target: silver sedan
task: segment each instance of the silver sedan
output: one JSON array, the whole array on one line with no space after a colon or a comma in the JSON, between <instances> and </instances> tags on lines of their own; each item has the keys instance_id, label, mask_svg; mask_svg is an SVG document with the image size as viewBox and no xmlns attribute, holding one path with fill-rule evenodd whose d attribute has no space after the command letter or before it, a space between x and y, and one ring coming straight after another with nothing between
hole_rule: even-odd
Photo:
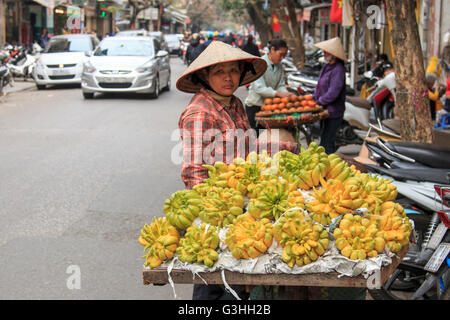
<instances>
[{"instance_id":1,"label":"silver sedan","mask_svg":"<svg viewBox=\"0 0 450 320\"><path fill-rule=\"evenodd\" d=\"M170 89L170 58L168 52L160 49L159 42L152 37L110 37L103 39L83 67L81 86L84 98L89 99L93 98L95 92L130 92L150 94L151 97L156 98L158 97L162 89Z\"/></svg>"}]
</instances>

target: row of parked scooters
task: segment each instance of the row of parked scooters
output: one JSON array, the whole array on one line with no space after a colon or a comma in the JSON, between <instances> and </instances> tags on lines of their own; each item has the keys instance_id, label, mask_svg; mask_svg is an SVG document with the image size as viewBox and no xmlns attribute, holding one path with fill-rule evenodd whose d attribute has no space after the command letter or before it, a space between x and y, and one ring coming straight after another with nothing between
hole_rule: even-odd
<instances>
[{"instance_id":1,"label":"row of parked scooters","mask_svg":"<svg viewBox=\"0 0 450 320\"><path fill-rule=\"evenodd\" d=\"M450 269L450 234L447 230L450 226L450 148L434 144L406 142L402 141L399 121L393 119L394 102L387 89L377 87L377 82L382 79L384 72L383 63L377 63L373 69L365 72L364 64L358 67L358 73L362 76L356 87L359 91L363 86L374 89L366 99L355 95L355 91L347 86L346 108L343 123L336 141L337 147L349 144L363 144L359 156L350 160L361 170L375 174L391 180L398 190L397 200L406 210L408 217L415 223L414 236L411 240L409 252L385 284L381 287L371 290L370 293L374 299L449 299ZM322 51L318 50L306 56L306 67L298 71L290 57L285 58L283 62L289 88L293 93L312 94L317 84L319 73L324 63ZM319 123L304 126L313 139L319 139L320 129Z\"/></svg>"},{"instance_id":2,"label":"row of parked scooters","mask_svg":"<svg viewBox=\"0 0 450 320\"><path fill-rule=\"evenodd\" d=\"M7 43L0 51L0 96L3 95L3 89L7 86L14 86L14 78L23 78L25 82L28 78L32 79L32 74L36 61L35 55L43 50L39 44L35 43L30 47L24 46L14 46Z\"/></svg>"}]
</instances>

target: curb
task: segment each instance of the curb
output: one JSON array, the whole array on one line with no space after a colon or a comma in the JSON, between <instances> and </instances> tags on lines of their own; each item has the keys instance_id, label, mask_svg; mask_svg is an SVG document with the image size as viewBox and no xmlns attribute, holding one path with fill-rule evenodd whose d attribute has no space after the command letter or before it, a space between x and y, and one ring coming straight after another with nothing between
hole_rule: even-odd
<instances>
[{"instance_id":1,"label":"curb","mask_svg":"<svg viewBox=\"0 0 450 320\"><path fill-rule=\"evenodd\" d=\"M4 89L3 96L0 96L0 98L8 96L12 94L13 94L25 91L31 90L36 88L35 83L31 84L31 82L29 86L23 86L22 88L14 89L10 91Z\"/></svg>"}]
</instances>

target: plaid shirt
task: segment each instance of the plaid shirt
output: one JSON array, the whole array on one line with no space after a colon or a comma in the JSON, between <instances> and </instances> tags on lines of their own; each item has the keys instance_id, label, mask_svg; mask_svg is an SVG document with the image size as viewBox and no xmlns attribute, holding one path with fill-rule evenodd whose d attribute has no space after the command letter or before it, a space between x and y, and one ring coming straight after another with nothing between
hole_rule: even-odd
<instances>
[{"instance_id":1,"label":"plaid shirt","mask_svg":"<svg viewBox=\"0 0 450 320\"><path fill-rule=\"evenodd\" d=\"M257 144L255 131L250 128L249 122L242 103L237 97L232 96L230 106L225 105L212 97L206 90L202 89L199 93L195 94L187 107L181 115L179 121L180 134L183 142L183 158L181 178L188 189L197 184L202 183L204 179L208 178L208 170L201 164L213 164L217 161L232 163L235 157L246 158L249 152L254 151L259 152L265 149L272 154L280 150L297 151L298 143L282 142L278 144Z\"/></svg>"}]
</instances>

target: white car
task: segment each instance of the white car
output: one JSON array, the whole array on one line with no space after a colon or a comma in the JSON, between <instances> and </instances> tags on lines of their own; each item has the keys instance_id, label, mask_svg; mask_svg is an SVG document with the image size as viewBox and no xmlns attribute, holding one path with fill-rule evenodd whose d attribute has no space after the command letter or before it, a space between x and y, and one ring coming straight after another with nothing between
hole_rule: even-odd
<instances>
[{"instance_id":1,"label":"white car","mask_svg":"<svg viewBox=\"0 0 450 320\"><path fill-rule=\"evenodd\" d=\"M170 90L170 60L168 52L159 48L159 42L152 37L142 37L138 36L128 37L114 37L104 38L99 45L84 65L81 85L84 98L91 100L96 92L130 92L150 94L154 98L158 97L162 89Z\"/></svg>"},{"instance_id":2,"label":"white car","mask_svg":"<svg viewBox=\"0 0 450 320\"><path fill-rule=\"evenodd\" d=\"M52 37L45 49L37 58L36 64L33 70L33 78L39 90L45 89L46 85L71 84L81 84L81 75L84 63L87 59L86 52L92 52L99 43L98 39L95 35L81 34L74 34L72 35L61 35Z\"/></svg>"},{"instance_id":3,"label":"white car","mask_svg":"<svg viewBox=\"0 0 450 320\"><path fill-rule=\"evenodd\" d=\"M169 53L174 54L180 55L181 53L181 42L179 38L176 34L167 34L166 36L165 34L165 39L168 45Z\"/></svg>"},{"instance_id":4,"label":"white car","mask_svg":"<svg viewBox=\"0 0 450 320\"><path fill-rule=\"evenodd\" d=\"M144 29L140 29L136 30L128 30L120 31L114 35L117 37L118 36L122 37L139 36L150 36L150 32Z\"/></svg>"}]
</instances>

